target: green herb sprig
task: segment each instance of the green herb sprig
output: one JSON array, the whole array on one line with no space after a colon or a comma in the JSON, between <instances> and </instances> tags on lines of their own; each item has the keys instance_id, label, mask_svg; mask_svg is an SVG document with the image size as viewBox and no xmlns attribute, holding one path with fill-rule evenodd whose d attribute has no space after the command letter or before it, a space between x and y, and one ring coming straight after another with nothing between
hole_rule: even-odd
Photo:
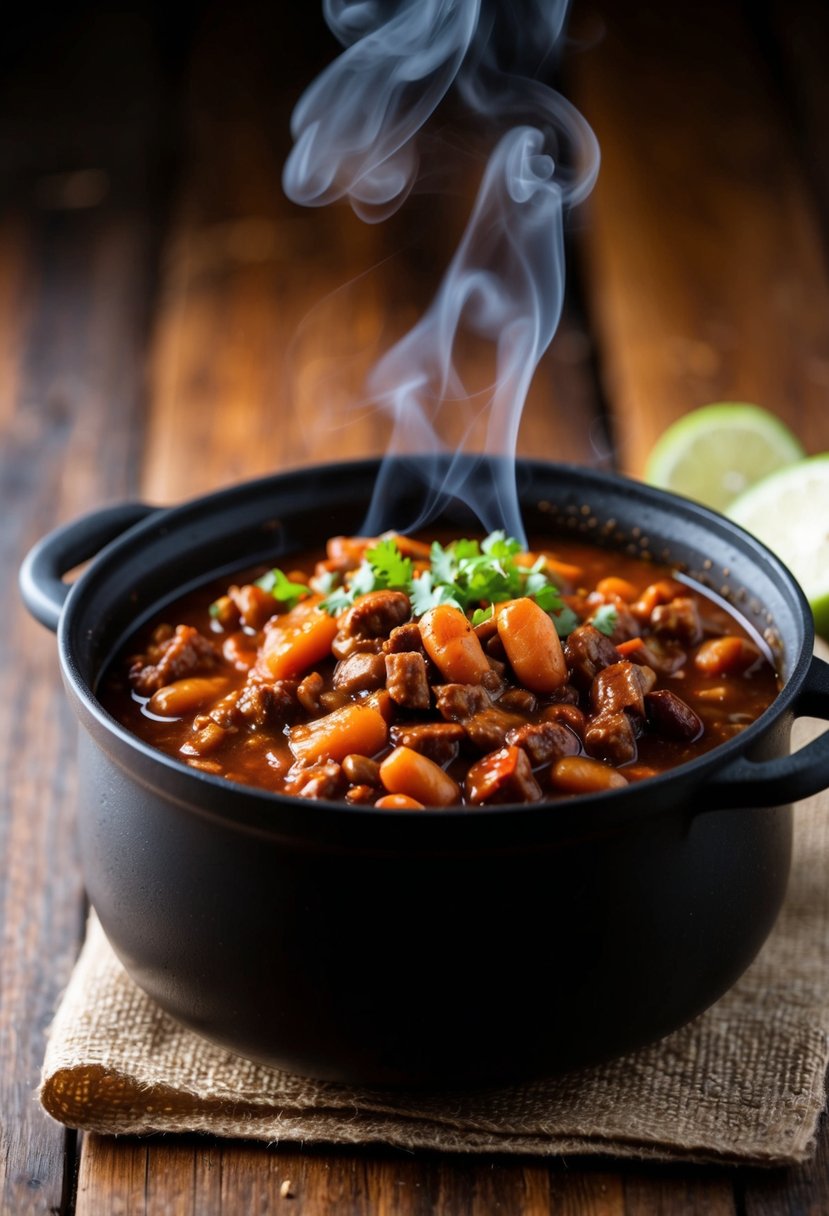
<instances>
[{"instance_id":1,"label":"green herb sprig","mask_svg":"<svg viewBox=\"0 0 829 1216\"><path fill-rule=\"evenodd\" d=\"M351 605L358 596L374 590L393 589L409 594L414 616L419 617L438 605L450 603L466 613L472 612L472 623L476 626L493 614L493 604L529 595L553 618L560 636L566 636L579 622L579 618L562 601L559 589L546 572L546 562L542 556L530 567L518 563L516 559L524 551L520 542L498 529L482 540L461 539L444 546L435 541L430 547L430 568L415 576L411 560L403 556L392 538L383 538L366 551L363 561L345 583L331 590L319 606L332 615L337 615Z\"/></svg>"}]
</instances>

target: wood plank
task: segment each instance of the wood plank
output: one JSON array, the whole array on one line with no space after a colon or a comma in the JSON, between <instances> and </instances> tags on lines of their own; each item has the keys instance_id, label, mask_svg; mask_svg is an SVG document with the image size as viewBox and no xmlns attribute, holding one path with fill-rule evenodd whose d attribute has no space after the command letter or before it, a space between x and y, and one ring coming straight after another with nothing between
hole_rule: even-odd
<instances>
[{"instance_id":1,"label":"wood plank","mask_svg":"<svg viewBox=\"0 0 829 1216\"><path fill-rule=\"evenodd\" d=\"M224 12L196 49L191 81L188 167L165 260L164 290L152 360L152 412L143 486L151 500L178 499L222 484L293 465L383 453L390 429L386 420L364 406L364 378L375 359L418 318L430 300L466 220L470 188L445 200L414 196L399 215L383 225L364 225L345 206L307 211L287 202L280 184L292 94L282 87L286 73L301 85L296 63L308 55L307 30L295 45L277 36L255 7ZM589 368L589 346L577 318L567 318L558 343L544 362L529 397L520 450L597 464L602 455L601 423ZM189 459L181 459L182 436L187 436Z\"/></svg>"},{"instance_id":2,"label":"wood plank","mask_svg":"<svg viewBox=\"0 0 829 1216\"><path fill-rule=\"evenodd\" d=\"M60 521L136 490L143 355L154 238L146 182L152 164L147 152L153 90L147 89L140 119L132 111L133 92L154 75L138 30L115 19L72 43L74 59L49 63L50 37L40 39L41 58L22 56L2 81L0 253L0 501L3 512L0 555L10 578L31 544ZM31 621L13 593L6 607L0 652L6 694L0 707L0 913L3 928L0 985L0 1207L5 1213L63 1212L71 1181L71 1152L76 1138L47 1118L35 1101L46 1028L69 976L83 929L84 902L75 842L75 733L58 674L54 639ZM124 59L124 34L129 37L127 63L117 87L118 61ZM14 18L3 34L14 45ZM109 97L102 119L100 95Z\"/></svg>"},{"instance_id":3,"label":"wood plank","mask_svg":"<svg viewBox=\"0 0 829 1216\"><path fill-rule=\"evenodd\" d=\"M612 404L621 466L637 474L660 430L685 411L714 400L753 400L783 416L813 452L829 448L829 414L825 408L826 385L808 369L825 368L829 353L829 288L816 207L796 158L785 117L777 110L768 67L750 36L741 7L688 1L664 7L647 0L634 6L607 4L596 8L592 28L606 31L598 42L573 63L571 92L598 134L603 156L602 171L590 205L592 221L584 248L589 284L589 313L594 318L607 394Z\"/></svg>"}]
</instances>

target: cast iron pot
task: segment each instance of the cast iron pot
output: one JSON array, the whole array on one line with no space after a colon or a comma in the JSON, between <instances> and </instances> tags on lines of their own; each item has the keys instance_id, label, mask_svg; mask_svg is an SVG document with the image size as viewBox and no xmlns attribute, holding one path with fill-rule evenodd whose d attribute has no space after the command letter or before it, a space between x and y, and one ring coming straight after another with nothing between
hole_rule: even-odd
<instances>
[{"instance_id":1,"label":"cast iron pot","mask_svg":"<svg viewBox=\"0 0 829 1216\"><path fill-rule=\"evenodd\" d=\"M29 611L57 633L62 675L80 725L80 834L87 891L113 946L134 980L178 1020L235 1051L297 1073L356 1083L437 1085L486 1083L538 1076L613 1056L663 1036L713 1003L747 967L770 931L784 897L790 861L792 814L789 803L829 785L829 734L788 757L790 725L799 714L829 718L829 666L812 657L812 619L798 584L776 558L741 529L702 507L614 476L538 462L519 463L519 493L528 532L568 530L674 563L732 600L776 649L785 686L773 705L742 734L701 758L643 784L558 804L424 812L391 811L293 799L236 785L187 767L133 737L108 715L94 695L102 669L127 632L193 584L359 529L377 473L375 461L275 475L165 511L134 503L104 510L51 533L28 556L20 580ZM419 480L408 460L388 482L400 491L385 526L411 518ZM492 461L467 460L463 498L491 486ZM456 501L442 519L467 531L474 522ZM98 554L70 589L61 575Z\"/></svg>"}]
</instances>

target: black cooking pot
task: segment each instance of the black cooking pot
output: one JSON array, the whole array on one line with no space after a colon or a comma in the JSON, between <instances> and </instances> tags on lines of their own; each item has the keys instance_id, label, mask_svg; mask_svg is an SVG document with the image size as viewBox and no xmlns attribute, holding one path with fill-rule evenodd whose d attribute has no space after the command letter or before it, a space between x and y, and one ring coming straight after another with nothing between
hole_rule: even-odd
<instances>
[{"instance_id":1,"label":"black cooking pot","mask_svg":"<svg viewBox=\"0 0 829 1216\"><path fill-rule=\"evenodd\" d=\"M733 602L773 647L786 685L772 706L739 736L674 771L626 789L545 805L408 812L293 799L241 786L187 767L132 736L101 707L94 693L102 671L126 633L193 585L360 528L377 472L375 461L292 472L224 491L166 511L133 504L104 510L48 535L28 556L20 580L32 615L57 632L63 677L80 724L80 829L86 886L109 939L133 978L175 1018L235 1051L295 1072L350 1082L389 1084L483 1083L540 1075L622 1053L675 1029L716 1000L751 962L774 922L785 894L793 820L789 803L829 785L829 734L788 757L790 725L799 714L829 718L829 666L812 657L811 613L797 584L776 557L738 527L701 507L618 477L538 462L518 464L519 495L528 532L570 532L677 565ZM385 525L411 518L419 480L408 461L386 482L400 491ZM490 485L494 462L470 459L463 466L466 499ZM440 521L468 530L468 510L455 501ZM70 589L61 575L96 553L95 559Z\"/></svg>"}]
</instances>

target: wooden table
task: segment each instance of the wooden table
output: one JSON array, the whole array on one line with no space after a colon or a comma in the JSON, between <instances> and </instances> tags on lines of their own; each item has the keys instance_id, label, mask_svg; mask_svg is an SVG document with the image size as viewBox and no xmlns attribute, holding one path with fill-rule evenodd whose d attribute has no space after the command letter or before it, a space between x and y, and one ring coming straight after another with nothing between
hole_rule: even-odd
<instances>
[{"instance_id":1,"label":"wooden table","mask_svg":"<svg viewBox=\"0 0 829 1216\"><path fill-rule=\"evenodd\" d=\"M273 4L189 2L172 9L64 6L56 25L25 12L5 21L0 132L0 413L4 565L9 588L0 643L3 664L0 883L4 930L0 982L0 1191L4 1213L263 1213L564 1213L734 1216L829 1212L829 1141L823 1133L815 1163L791 1170L664 1168L591 1161L498 1160L241 1144L196 1138L136 1140L74 1135L48 1120L33 1099L46 1029L79 948L85 909L74 836L74 729L59 686L54 640L27 618L13 591L14 570L28 546L57 523L109 501L136 496L163 503L298 463L381 451L385 427L363 416L343 428L341 411L373 356L411 323L432 293L465 219L466 199L418 197L388 224L367 228L343 209L304 213L286 203L279 188L290 106L334 48L315 16L276 18ZM787 420L811 451L829 450L829 138L828 11L806 1L578 4L565 85L596 129L604 153L600 183L589 205L571 220L566 317L530 393L519 450L637 472L663 426L690 408L718 399L757 400ZM279 1198L287 1178L294 1198Z\"/></svg>"}]
</instances>

